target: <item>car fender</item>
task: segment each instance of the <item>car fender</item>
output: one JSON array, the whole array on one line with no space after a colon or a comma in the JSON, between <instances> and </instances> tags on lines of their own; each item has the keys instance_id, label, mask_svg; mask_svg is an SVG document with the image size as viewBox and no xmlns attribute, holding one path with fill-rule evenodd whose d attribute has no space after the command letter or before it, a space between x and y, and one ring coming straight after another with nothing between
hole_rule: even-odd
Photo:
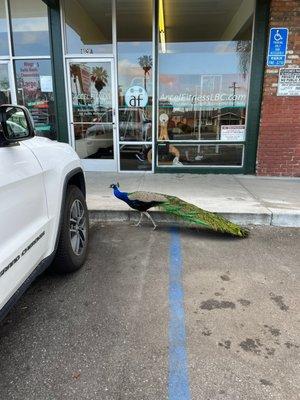
<instances>
[{"instance_id":1,"label":"car fender","mask_svg":"<svg viewBox=\"0 0 300 400\"><path fill-rule=\"evenodd\" d=\"M70 145L50 140L46 138L36 137L25 142L24 143L33 153L40 163L43 173L45 194L47 201L48 214L50 230L49 235L49 247L47 255L52 254L57 247L60 229L62 211L64 206L66 193L68 184L76 174L80 174L84 176L82 165L80 160L77 154ZM85 194L85 186L84 188L84 196ZM84 186L84 177L83 184Z\"/></svg>"}]
</instances>

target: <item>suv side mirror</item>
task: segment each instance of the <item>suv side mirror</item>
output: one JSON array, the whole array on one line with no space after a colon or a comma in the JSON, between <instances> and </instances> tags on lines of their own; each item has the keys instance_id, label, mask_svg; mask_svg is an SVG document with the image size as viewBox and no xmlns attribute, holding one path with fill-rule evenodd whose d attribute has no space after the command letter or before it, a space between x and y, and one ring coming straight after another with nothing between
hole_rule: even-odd
<instances>
[{"instance_id":1,"label":"suv side mirror","mask_svg":"<svg viewBox=\"0 0 300 400\"><path fill-rule=\"evenodd\" d=\"M35 135L33 122L30 114L26 107L7 104L0 106L0 144L5 145L12 143L14 143L31 138Z\"/></svg>"}]
</instances>

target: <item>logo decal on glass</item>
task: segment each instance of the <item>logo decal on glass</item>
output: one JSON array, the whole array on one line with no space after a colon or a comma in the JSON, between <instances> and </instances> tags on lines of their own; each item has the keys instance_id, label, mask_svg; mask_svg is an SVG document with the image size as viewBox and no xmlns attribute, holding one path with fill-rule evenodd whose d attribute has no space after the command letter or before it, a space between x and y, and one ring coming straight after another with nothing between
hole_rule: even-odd
<instances>
[{"instance_id":1,"label":"logo decal on glass","mask_svg":"<svg viewBox=\"0 0 300 400\"><path fill-rule=\"evenodd\" d=\"M133 86L129 88L128 89L125 94L125 102L128 108L129 107L144 107L147 105L148 101L148 95L146 91L143 87L139 86Z\"/></svg>"}]
</instances>

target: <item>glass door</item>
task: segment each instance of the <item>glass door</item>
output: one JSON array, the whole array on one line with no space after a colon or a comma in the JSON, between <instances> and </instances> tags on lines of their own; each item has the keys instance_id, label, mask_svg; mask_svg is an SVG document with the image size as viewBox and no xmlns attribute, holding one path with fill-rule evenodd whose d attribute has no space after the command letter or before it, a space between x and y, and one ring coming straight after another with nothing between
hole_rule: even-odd
<instances>
[{"instance_id":1,"label":"glass door","mask_svg":"<svg viewBox=\"0 0 300 400\"><path fill-rule=\"evenodd\" d=\"M69 80L69 119L74 147L79 156L83 161L84 168L88 171L117 171L117 166L116 147L115 103L114 88L113 63L112 59L70 59L67 64Z\"/></svg>"}]
</instances>

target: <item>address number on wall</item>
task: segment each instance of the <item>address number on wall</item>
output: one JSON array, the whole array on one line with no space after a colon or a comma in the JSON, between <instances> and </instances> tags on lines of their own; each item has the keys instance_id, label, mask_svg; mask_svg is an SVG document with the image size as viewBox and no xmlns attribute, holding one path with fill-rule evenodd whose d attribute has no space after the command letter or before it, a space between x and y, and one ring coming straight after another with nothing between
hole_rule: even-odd
<instances>
[{"instance_id":1,"label":"address number on wall","mask_svg":"<svg viewBox=\"0 0 300 400\"><path fill-rule=\"evenodd\" d=\"M93 50L90 48L81 48L80 50L81 54L93 54Z\"/></svg>"}]
</instances>

